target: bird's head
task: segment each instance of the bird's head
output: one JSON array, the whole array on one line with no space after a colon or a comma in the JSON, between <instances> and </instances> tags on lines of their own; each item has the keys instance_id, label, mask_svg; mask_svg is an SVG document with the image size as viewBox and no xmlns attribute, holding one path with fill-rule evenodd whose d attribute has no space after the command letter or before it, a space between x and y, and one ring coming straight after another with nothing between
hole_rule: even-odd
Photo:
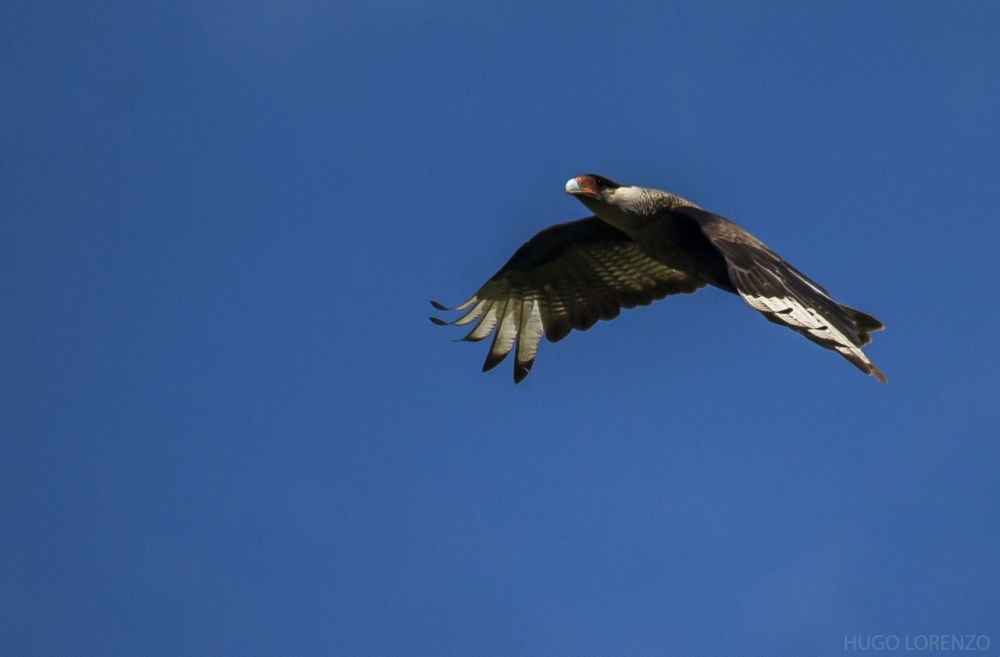
<instances>
[{"instance_id":1,"label":"bird's head","mask_svg":"<svg viewBox=\"0 0 1000 657\"><path fill-rule=\"evenodd\" d=\"M566 193L577 197L580 201L585 203L589 200L607 202L616 190L620 189L622 185L602 176L594 174L584 174L568 180L565 187Z\"/></svg>"},{"instance_id":2,"label":"bird's head","mask_svg":"<svg viewBox=\"0 0 1000 657\"><path fill-rule=\"evenodd\" d=\"M623 230L638 226L646 220L649 213L655 205L652 201L658 196L665 193L638 187L622 185L602 176L594 174L583 174L567 181L565 188L566 193L574 196L597 216L603 220Z\"/></svg>"}]
</instances>

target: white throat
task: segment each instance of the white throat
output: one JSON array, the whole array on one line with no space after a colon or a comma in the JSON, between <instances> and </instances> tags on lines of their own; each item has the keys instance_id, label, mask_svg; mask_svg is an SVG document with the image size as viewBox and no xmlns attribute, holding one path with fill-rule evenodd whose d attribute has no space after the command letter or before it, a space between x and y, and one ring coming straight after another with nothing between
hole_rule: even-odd
<instances>
[{"instance_id":1,"label":"white throat","mask_svg":"<svg viewBox=\"0 0 1000 657\"><path fill-rule=\"evenodd\" d=\"M625 231L637 228L644 222L644 218L632 211L625 209L642 207L646 190L639 187L623 186L609 191L607 202L599 202L590 207L598 217L615 227Z\"/></svg>"}]
</instances>

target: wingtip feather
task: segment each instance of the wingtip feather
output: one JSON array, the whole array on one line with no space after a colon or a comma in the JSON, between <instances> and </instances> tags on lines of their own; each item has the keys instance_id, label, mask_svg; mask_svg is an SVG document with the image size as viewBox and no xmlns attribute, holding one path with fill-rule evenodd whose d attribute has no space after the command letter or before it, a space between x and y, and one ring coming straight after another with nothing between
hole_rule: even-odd
<instances>
[{"instance_id":1,"label":"wingtip feather","mask_svg":"<svg viewBox=\"0 0 1000 657\"><path fill-rule=\"evenodd\" d=\"M515 363L514 372L514 381L515 385L523 381L529 374L534 362L534 357L530 360L523 363Z\"/></svg>"},{"instance_id":2,"label":"wingtip feather","mask_svg":"<svg viewBox=\"0 0 1000 657\"><path fill-rule=\"evenodd\" d=\"M491 349L488 353L485 361L483 365L482 370L484 373L492 370L505 360L509 353L509 351L498 353Z\"/></svg>"}]
</instances>

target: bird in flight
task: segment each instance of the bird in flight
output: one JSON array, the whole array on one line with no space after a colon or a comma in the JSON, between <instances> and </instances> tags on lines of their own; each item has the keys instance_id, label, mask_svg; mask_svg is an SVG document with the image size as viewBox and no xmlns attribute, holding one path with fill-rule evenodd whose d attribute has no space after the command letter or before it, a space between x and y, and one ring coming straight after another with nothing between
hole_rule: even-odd
<instances>
[{"instance_id":1,"label":"bird in flight","mask_svg":"<svg viewBox=\"0 0 1000 657\"><path fill-rule=\"evenodd\" d=\"M519 384L531 370L542 335L555 344L575 329L585 331L599 320L612 320L624 309L647 304L673 294L691 293L709 284L739 296L769 321L794 330L825 349L834 350L860 370L886 384L886 378L860 349L871 341L869 333L885 328L875 317L835 302L826 290L796 269L748 232L727 219L704 210L681 197L659 190L619 184L599 175L583 174L568 181L564 190L584 204L595 216L550 226L532 237L469 299L453 309L432 301L439 311L464 311L451 323L431 316L436 325L474 326L462 340L479 342L493 333L493 339L482 371L492 370L514 350L514 381Z\"/></svg>"}]
</instances>

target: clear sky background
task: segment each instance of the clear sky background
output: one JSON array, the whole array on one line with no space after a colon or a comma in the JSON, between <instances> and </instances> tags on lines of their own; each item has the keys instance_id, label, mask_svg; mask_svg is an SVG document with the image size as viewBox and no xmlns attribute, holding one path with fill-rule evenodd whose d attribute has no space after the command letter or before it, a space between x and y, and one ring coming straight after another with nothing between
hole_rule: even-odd
<instances>
[{"instance_id":1,"label":"clear sky background","mask_svg":"<svg viewBox=\"0 0 1000 657\"><path fill-rule=\"evenodd\" d=\"M1000 145L1000 2L392 2L7 2L0 17L0 655L443 655L843 655L845 635L978 634L1000 651L999 259ZM428 300L463 301L537 230L588 214L562 187L568 178L589 171L679 194L744 226L848 304L872 313L888 325L866 351L891 381L887 387L716 289L669 299L542 348L530 378L515 388L509 362L484 376L485 344L452 343L464 333L431 325Z\"/></svg>"}]
</instances>

